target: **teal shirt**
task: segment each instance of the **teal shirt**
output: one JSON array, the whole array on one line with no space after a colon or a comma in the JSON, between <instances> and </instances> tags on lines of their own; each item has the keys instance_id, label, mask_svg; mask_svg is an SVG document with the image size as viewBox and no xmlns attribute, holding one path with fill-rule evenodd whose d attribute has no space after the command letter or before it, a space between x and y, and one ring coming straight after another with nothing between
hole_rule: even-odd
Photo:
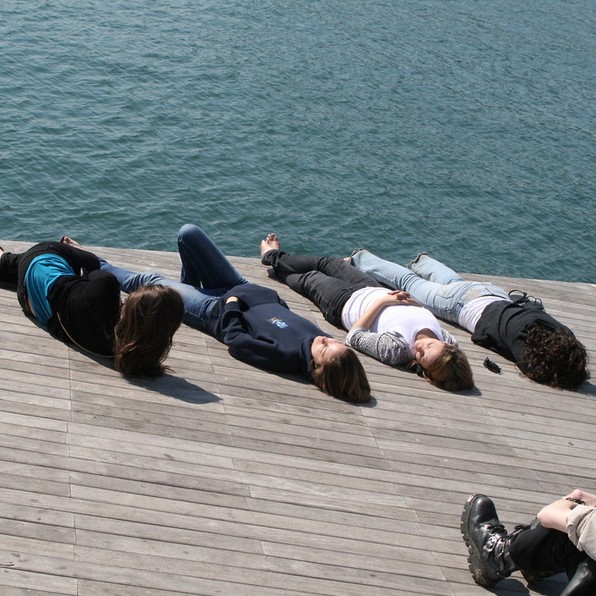
<instances>
[{"instance_id":1,"label":"teal shirt","mask_svg":"<svg viewBox=\"0 0 596 596\"><path fill-rule=\"evenodd\" d=\"M36 318L41 324L46 325L53 314L51 306L48 300L48 295L53 285L57 279L63 276L74 276L75 272L66 260L60 256L53 254L42 254L32 260L27 270L25 277L25 285L28 299L35 314Z\"/></svg>"}]
</instances>

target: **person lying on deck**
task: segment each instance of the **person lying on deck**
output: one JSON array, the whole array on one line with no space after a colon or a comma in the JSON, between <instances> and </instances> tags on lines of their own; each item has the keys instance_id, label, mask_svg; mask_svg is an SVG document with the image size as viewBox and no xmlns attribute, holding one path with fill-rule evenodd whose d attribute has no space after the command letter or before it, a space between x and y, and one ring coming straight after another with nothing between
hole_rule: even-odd
<instances>
[{"instance_id":1,"label":"person lying on deck","mask_svg":"<svg viewBox=\"0 0 596 596\"><path fill-rule=\"evenodd\" d=\"M568 495L542 508L532 524L516 526L515 530L509 533L500 521L493 501L484 494L474 494L468 498L461 516L461 531L469 553L469 569L476 583L489 589L518 569L528 583L560 573L565 572L569 581L561 596L593 596L596 592L596 496L577 488Z\"/></svg>"},{"instance_id":2,"label":"person lying on deck","mask_svg":"<svg viewBox=\"0 0 596 596\"><path fill-rule=\"evenodd\" d=\"M181 282L169 279L157 273L136 273L113 265L102 259L101 269L115 276L124 292L134 292L143 286L158 284L174 289L181 296L184 306L184 321L189 326L211 335L226 345L234 358L263 369L279 372L301 374L323 391L337 398L352 402L362 403L371 400L370 387L364 368L353 351L324 332L313 323L289 310L287 305L274 290L249 282L243 278L203 230L194 225L186 224L178 232L178 248L182 263Z\"/></svg>"},{"instance_id":3,"label":"person lying on deck","mask_svg":"<svg viewBox=\"0 0 596 596\"><path fill-rule=\"evenodd\" d=\"M589 378L587 353L585 348L570 330L547 313L539 300L532 299L523 293L519 299L513 300L505 290L492 283L467 281L447 266L424 253L419 255L405 267L396 263L382 259L366 250L358 249L351 257L351 262L358 270L371 276L385 286L406 292L441 319L456 324L472 333L472 342L492 350L514 363L524 375L535 382L558 388L574 389Z\"/></svg>"},{"instance_id":4,"label":"person lying on deck","mask_svg":"<svg viewBox=\"0 0 596 596\"><path fill-rule=\"evenodd\" d=\"M41 242L23 253L9 253L0 248L0 281L14 287L20 304L25 314L35 319L56 338L99 356L115 359L115 366L122 374L156 376L163 374L165 368L162 364L170 350L173 335L182 322L183 308L178 294L162 286L146 289L131 295L125 305L121 305L119 283L112 274L100 270L100 262L96 255L83 249L74 241L65 236L60 242Z\"/></svg>"},{"instance_id":5,"label":"person lying on deck","mask_svg":"<svg viewBox=\"0 0 596 596\"><path fill-rule=\"evenodd\" d=\"M261 243L261 262L272 267L278 279L313 302L331 324L349 331L346 342L350 346L389 365L415 367L420 374L435 386L450 391L473 388L473 375L466 356L457 346L457 341L449 332L441 328L435 316L428 310L421 307L404 292L388 290L373 278L359 271L344 260L336 257L292 255L281 250L280 241L276 234L271 233Z\"/></svg>"}]
</instances>

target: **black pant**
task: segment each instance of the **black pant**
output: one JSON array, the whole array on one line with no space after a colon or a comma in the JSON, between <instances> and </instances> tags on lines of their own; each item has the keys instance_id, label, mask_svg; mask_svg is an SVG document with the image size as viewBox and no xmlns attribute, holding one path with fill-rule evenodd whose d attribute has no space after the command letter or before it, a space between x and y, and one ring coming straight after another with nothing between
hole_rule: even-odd
<instances>
[{"instance_id":1,"label":"black pant","mask_svg":"<svg viewBox=\"0 0 596 596\"><path fill-rule=\"evenodd\" d=\"M570 581L574 576L581 562L586 562L592 573L596 572L596 562L589 558L586 553L578 550L565 533L557 530L545 528L536 521L531 526L527 526L512 539L509 552L514 563L521 571L529 571L537 577L548 577L565 571ZM596 587L591 581L588 585L584 585L585 590L572 592L574 594L594 594Z\"/></svg>"},{"instance_id":2,"label":"black pant","mask_svg":"<svg viewBox=\"0 0 596 596\"><path fill-rule=\"evenodd\" d=\"M280 250L270 250L262 258L263 264L272 266L278 279L300 294L308 298L320 309L326 320L337 327L342 328L341 314L344 306L353 293L365 287L384 287L377 280L362 272L342 259L328 256L321 257L311 256L291 255Z\"/></svg>"}]
</instances>

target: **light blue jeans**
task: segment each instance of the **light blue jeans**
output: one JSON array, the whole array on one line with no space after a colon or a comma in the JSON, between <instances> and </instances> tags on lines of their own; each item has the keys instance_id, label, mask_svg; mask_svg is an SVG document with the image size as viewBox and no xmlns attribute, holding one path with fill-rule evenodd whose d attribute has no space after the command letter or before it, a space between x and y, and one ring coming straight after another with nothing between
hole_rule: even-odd
<instances>
[{"instance_id":1,"label":"light blue jeans","mask_svg":"<svg viewBox=\"0 0 596 596\"><path fill-rule=\"evenodd\" d=\"M442 263L423 253L419 255L406 267L383 259L365 250L361 250L352 255L352 262L357 268L373 277L388 287L409 292L412 297L428 309L436 316L451 323L458 324L460 314L464 306L472 300L483 296L495 296L509 300L508 294L500 287L490 283L467 281L454 271Z\"/></svg>"},{"instance_id":2,"label":"light blue jeans","mask_svg":"<svg viewBox=\"0 0 596 596\"><path fill-rule=\"evenodd\" d=\"M192 327L203 331L207 330L206 323L212 310L219 298L232 288L240 284L249 283L238 272L202 229L192 224L185 224L178 233L178 249L182 264L180 281L176 281L154 272L137 273L115 266L100 258L101 269L111 273L118 279L122 291L130 293L142 286L151 285L161 285L171 287L181 295L185 309L184 322Z\"/></svg>"}]
</instances>

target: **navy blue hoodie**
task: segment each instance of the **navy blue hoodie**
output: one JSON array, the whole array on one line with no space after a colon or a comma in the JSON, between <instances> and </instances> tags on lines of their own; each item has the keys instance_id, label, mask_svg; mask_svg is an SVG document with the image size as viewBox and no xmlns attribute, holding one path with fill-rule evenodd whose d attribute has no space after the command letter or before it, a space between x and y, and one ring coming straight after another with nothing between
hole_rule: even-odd
<instances>
[{"instance_id":1,"label":"navy blue hoodie","mask_svg":"<svg viewBox=\"0 0 596 596\"><path fill-rule=\"evenodd\" d=\"M329 336L313 323L289 310L286 304L273 289L249 283L236 286L221 297L212 312L209 323L211 332L214 336L228 346L230 354L237 359L260 368L276 372L299 373L311 381L312 343L316 336ZM226 304L226 300L233 296L240 300Z\"/></svg>"}]
</instances>

